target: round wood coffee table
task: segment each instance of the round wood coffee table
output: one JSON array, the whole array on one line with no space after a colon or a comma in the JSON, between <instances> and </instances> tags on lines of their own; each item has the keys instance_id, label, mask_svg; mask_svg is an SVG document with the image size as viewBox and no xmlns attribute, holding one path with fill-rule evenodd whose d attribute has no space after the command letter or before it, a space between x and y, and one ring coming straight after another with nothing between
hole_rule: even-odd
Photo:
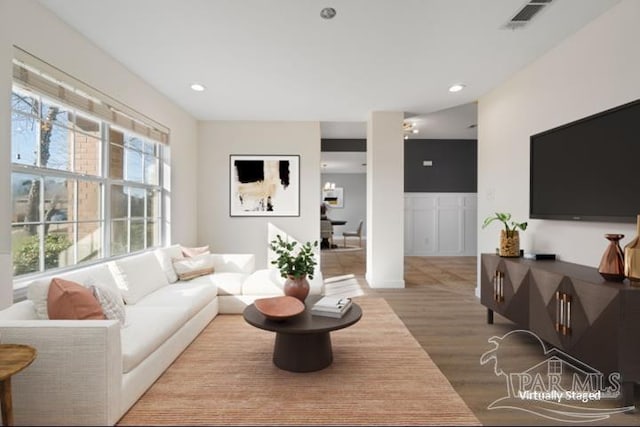
<instances>
[{"instance_id":1,"label":"round wood coffee table","mask_svg":"<svg viewBox=\"0 0 640 427\"><path fill-rule=\"evenodd\" d=\"M333 359L330 332L348 327L359 321L362 316L362 311L359 305L352 303L352 307L340 319L322 316L311 315L310 308L321 296L309 296L305 302L306 308L304 312L283 321L274 321L266 319L256 308L253 303L246 307L243 313L245 321L255 327L276 333L273 356L273 363L281 369L294 372L310 372L324 369L332 363Z\"/></svg>"}]
</instances>

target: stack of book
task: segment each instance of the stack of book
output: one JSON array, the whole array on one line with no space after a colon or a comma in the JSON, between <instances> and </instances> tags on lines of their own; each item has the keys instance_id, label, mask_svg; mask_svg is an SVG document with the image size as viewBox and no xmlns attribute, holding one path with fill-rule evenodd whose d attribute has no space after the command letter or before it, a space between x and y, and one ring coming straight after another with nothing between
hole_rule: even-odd
<instances>
[{"instance_id":1,"label":"stack of book","mask_svg":"<svg viewBox=\"0 0 640 427\"><path fill-rule=\"evenodd\" d=\"M329 296L324 296L311 307L311 314L314 315L337 318L341 318L351 307L352 302L350 298Z\"/></svg>"}]
</instances>

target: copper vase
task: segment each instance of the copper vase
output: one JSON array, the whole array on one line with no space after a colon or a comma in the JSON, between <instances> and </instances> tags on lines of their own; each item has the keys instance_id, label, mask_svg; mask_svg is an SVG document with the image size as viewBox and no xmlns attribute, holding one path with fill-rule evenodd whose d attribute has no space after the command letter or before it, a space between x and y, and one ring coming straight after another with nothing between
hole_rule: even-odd
<instances>
[{"instance_id":1,"label":"copper vase","mask_svg":"<svg viewBox=\"0 0 640 427\"><path fill-rule=\"evenodd\" d=\"M306 298L309 294L310 288L307 278L303 277L297 278L293 276L289 276L286 280L284 284L284 294L287 296L292 296L296 298L304 303Z\"/></svg>"},{"instance_id":2,"label":"copper vase","mask_svg":"<svg viewBox=\"0 0 640 427\"><path fill-rule=\"evenodd\" d=\"M624 274L630 280L633 285L640 285L640 214L637 217L637 230L635 238L624 247Z\"/></svg>"},{"instance_id":3,"label":"copper vase","mask_svg":"<svg viewBox=\"0 0 640 427\"><path fill-rule=\"evenodd\" d=\"M606 280L620 282L624 280L625 276L625 270L624 255L618 241L625 236L621 234L605 234L605 236L610 242L602 257L598 271Z\"/></svg>"}]
</instances>

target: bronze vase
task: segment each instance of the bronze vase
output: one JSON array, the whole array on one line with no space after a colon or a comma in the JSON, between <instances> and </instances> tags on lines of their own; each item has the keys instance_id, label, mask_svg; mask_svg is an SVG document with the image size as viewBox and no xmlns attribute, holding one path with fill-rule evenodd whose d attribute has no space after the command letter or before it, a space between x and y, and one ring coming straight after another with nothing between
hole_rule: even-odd
<instances>
[{"instance_id":1,"label":"bronze vase","mask_svg":"<svg viewBox=\"0 0 640 427\"><path fill-rule=\"evenodd\" d=\"M289 276L286 280L284 284L284 294L287 296L292 296L298 299L304 303L307 296L309 295L310 287L306 276L297 278L293 276Z\"/></svg>"},{"instance_id":2,"label":"bronze vase","mask_svg":"<svg viewBox=\"0 0 640 427\"><path fill-rule=\"evenodd\" d=\"M637 217L637 230L635 238L624 247L624 275L630 280L633 285L640 285L640 214Z\"/></svg>"},{"instance_id":3,"label":"bronze vase","mask_svg":"<svg viewBox=\"0 0 640 427\"><path fill-rule=\"evenodd\" d=\"M605 236L610 242L602 257L598 270L602 277L607 280L620 282L624 280L625 276L625 270L624 255L618 241L625 236L621 234L605 234Z\"/></svg>"}]
</instances>

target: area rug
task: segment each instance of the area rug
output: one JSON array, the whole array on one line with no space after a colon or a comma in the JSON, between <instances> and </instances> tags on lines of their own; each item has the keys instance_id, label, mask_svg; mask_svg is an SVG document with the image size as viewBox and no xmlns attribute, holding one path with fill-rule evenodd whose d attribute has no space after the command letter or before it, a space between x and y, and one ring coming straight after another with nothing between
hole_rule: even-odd
<instances>
[{"instance_id":1,"label":"area rug","mask_svg":"<svg viewBox=\"0 0 640 427\"><path fill-rule=\"evenodd\" d=\"M122 425L480 425L478 420L389 306L384 299L363 297L357 300L364 312L362 320L353 326L331 333L334 359L327 369L310 373L292 373L278 369L271 362L275 334L249 326L240 315L220 315L214 320L141 398L117 424Z\"/></svg>"}]
</instances>

